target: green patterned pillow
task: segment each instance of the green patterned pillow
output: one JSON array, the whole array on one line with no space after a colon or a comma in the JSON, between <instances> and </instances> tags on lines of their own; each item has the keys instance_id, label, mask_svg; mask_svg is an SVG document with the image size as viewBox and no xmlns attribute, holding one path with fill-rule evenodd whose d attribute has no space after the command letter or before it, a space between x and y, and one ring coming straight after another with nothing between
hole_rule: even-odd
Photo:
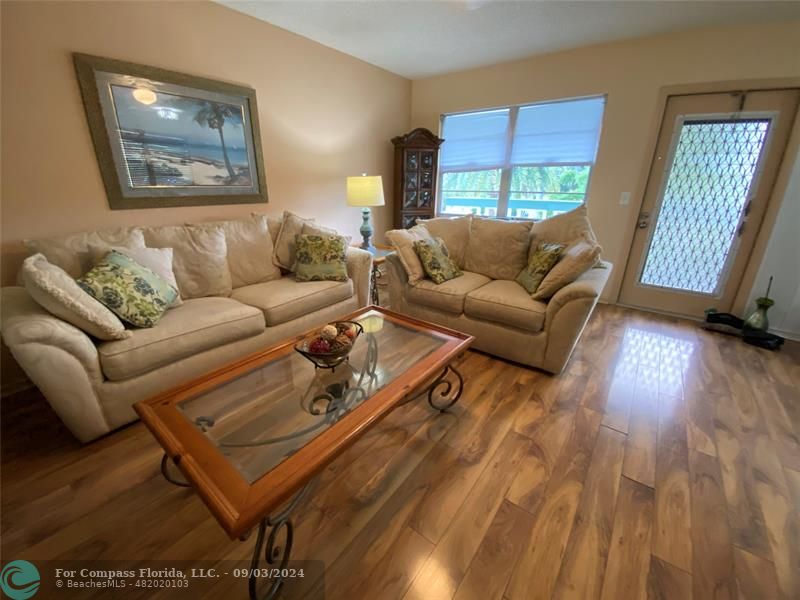
<instances>
[{"instance_id":1,"label":"green patterned pillow","mask_svg":"<svg viewBox=\"0 0 800 600\"><path fill-rule=\"evenodd\" d=\"M434 283L440 284L463 275L461 271L455 263L450 259L446 246L441 238L433 238L414 241L413 244L414 249L418 256L426 274Z\"/></svg>"},{"instance_id":2,"label":"green patterned pillow","mask_svg":"<svg viewBox=\"0 0 800 600\"><path fill-rule=\"evenodd\" d=\"M527 266L520 272L516 278L517 283L521 285L531 294L536 292L542 281L547 274L559 260L565 247L563 244L547 243L541 243L529 256Z\"/></svg>"},{"instance_id":3,"label":"green patterned pillow","mask_svg":"<svg viewBox=\"0 0 800 600\"><path fill-rule=\"evenodd\" d=\"M92 269L76 281L78 285L91 296L104 305L126 322L139 327L153 327L178 295L178 291L154 272L138 263L126 255L112 250Z\"/></svg>"},{"instance_id":4,"label":"green patterned pillow","mask_svg":"<svg viewBox=\"0 0 800 600\"><path fill-rule=\"evenodd\" d=\"M347 281L346 256L347 243L344 237L337 235L296 234L295 238L296 260L294 267L296 280L301 282L316 281Z\"/></svg>"}]
</instances>

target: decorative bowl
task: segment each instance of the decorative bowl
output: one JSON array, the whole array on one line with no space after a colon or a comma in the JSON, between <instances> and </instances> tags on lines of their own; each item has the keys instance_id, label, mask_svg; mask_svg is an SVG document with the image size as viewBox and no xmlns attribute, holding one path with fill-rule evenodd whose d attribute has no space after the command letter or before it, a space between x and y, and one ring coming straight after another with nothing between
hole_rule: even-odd
<instances>
[{"instance_id":1,"label":"decorative bowl","mask_svg":"<svg viewBox=\"0 0 800 600\"><path fill-rule=\"evenodd\" d=\"M350 352L354 346L358 337L363 331L363 327L360 323L353 321L339 321L328 324L337 329L337 335L334 341L338 341L345 331L354 329L355 333L348 344L334 343L332 348L328 351L324 352L316 351L311 350L312 343L320 339L322 330L318 331L307 336L295 344L295 350L309 360L316 366L320 368L333 368L347 360Z\"/></svg>"}]
</instances>

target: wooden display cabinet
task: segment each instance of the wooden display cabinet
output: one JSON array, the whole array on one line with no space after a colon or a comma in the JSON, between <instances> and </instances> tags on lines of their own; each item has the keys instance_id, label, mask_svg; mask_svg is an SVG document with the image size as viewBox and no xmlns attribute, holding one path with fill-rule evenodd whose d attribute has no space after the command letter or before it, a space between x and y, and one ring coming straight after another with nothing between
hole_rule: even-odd
<instances>
[{"instance_id":1,"label":"wooden display cabinet","mask_svg":"<svg viewBox=\"0 0 800 600\"><path fill-rule=\"evenodd\" d=\"M418 128L406 134L396 137L391 140L395 147L394 198L394 228L412 228L418 219L430 219L436 215L436 194L438 156L440 144L444 141L425 128Z\"/></svg>"}]
</instances>

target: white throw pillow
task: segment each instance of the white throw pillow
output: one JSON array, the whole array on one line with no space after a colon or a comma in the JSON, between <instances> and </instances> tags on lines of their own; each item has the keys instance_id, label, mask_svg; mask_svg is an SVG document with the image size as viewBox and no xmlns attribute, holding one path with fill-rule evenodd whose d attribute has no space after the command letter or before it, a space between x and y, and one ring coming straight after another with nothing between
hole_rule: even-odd
<instances>
[{"instance_id":1,"label":"white throw pillow","mask_svg":"<svg viewBox=\"0 0 800 600\"><path fill-rule=\"evenodd\" d=\"M296 235L301 234L305 224L313 222L313 219L305 219L289 211L284 211L282 224L274 247L273 262L278 266L288 271L293 269L296 258L295 239Z\"/></svg>"},{"instance_id":2,"label":"white throw pillow","mask_svg":"<svg viewBox=\"0 0 800 600\"><path fill-rule=\"evenodd\" d=\"M184 300L209 296L229 296L232 291L232 282L227 260L227 249L225 235L221 227L164 226L144 229L144 235L147 246L154 248L173 248L173 269L180 294Z\"/></svg>"},{"instance_id":3,"label":"white throw pillow","mask_svg":"<svg viewBox=\"0 0 800 600\"><path fill-rule=\"evenodd\" d=\"M579 239L584 239L597 245L597 239L589 221L587 208L585 204L582 205L570 211L534 223L531 229L532 244L533 250L541 243L551 243L570 244Z\"/></svg>"},{"instance_id":4,"label":"white throw pillow","mask_svg":"<svg viewBox=\"0 0 800 600\"><path fill-rule=\"evenodd\" d=\"M413 284L425 278L425 272L421 262L413 246L415 241L428 240L433 239L427 228L422 225L418 225L408 229L401 229L386 231L385 237L396 251L398 256L406 271L408 277L409 283Z\"/></svg>"},{"instance_id":5,"label":"white throw pillow","mask_svg":"<svg viewBox=\"0 0 800 600\"><path fill-rule=\"evenodd\" d=\"M107 308L84 291L68 273L56 265L50 264L43 254L37 253L23 261L21 276L25 288L34 300L49 312L100 340L118 340L130 337L131 333L125 329L121 320Z\"/></svg>"},{"instance_id":6,"label":"white throw pillow","mask_svg":"<svg viewBox=\"0 0 800 600\"><path fill-rule=\"evenodd\" d=\"M116 247L103 244L89 244L89 250L93 264L97 264L110 252L114 250L131 258L136 262L152 271L177 290L179 289L173 270L173 248L132 248ZM170 307L175 307L183 304L179 293Z\"/></svg>"},{"instance_id":7,"label":"white throw pillow","mask_svg":"<svg viewBox=\"0 0 800 600\"><path fill-rule=\"evenodd\" d=\"M189 224L200 227L219 227L223 230L226 240L228 266L231 274L232 287L237 288L281 278L281 271L272 261L274 248L272 239L268 227L267 216L254 214L251 216L236 220L220 221L208 223Z\"/></svg>"},{"instance_id":8,"label":"white throw pillow","mask_svg":"<svg viewBox=\"0 0 800 600\"><path fill-rule=\"evenodd\" d=\"M135 228L122 228L72 234L58 237L36 240L23 240L30 254L42 253L50 264L60 267L74 278L80 277L94 266L88 248L89 244L107 244L111 246L129 248L133 247L142 248L146 246L141 229Z\"/></svg>"}]
</instances>

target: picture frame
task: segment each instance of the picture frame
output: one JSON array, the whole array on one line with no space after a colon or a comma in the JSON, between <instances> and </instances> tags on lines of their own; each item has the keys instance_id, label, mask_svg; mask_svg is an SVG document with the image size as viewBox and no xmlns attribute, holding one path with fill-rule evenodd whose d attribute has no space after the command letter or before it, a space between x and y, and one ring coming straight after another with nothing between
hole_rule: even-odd
<instances>
[{"instance_id":1,"label":"picture frame","mask_svg":"<svg viewBox=\"0 0 800 600\"><path fill-rule=\"evenodd\" d=\"M73 58L87 119L99 166L111 210L268 202L255 89L247 87L144 65L74 52Z\"/></svg>"}]
</instances>

